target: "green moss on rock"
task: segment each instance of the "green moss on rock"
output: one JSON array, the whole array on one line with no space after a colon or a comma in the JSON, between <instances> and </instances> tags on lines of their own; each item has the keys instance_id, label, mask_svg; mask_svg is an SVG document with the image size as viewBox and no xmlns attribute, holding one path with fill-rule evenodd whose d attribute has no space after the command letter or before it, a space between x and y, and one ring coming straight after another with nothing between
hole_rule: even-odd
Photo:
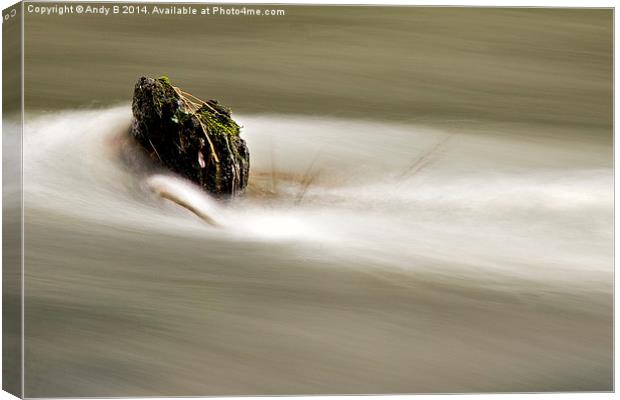
<instances>
[{"instance_id":1,"label":"green moss on rock","mask_svg":"<svg viewBox=\"0 0 620 400\"><path fill-rule=\"evenodd\" d=\"M131 133L147 152L153 160L202 186L205 190L218 197L227 197L241 194L247 185L249 173L249 153L246 143L240 136L240 126L231 118L231 111L214 100L204 101L172 85L166 75L156 79L145 77L140 78L135 87L132 108L134 118Z\"/></svg>"}]
</instances>

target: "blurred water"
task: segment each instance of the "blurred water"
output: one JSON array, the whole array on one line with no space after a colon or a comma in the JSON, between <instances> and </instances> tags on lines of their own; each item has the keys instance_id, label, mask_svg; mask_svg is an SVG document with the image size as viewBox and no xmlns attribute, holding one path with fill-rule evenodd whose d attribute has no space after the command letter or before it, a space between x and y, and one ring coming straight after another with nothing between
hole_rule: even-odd
<instances>
[{"instance_id":1,"label":"blurred water","mask_svg":"<svg viewBox=\"0 0 620 400\"><path fill-rule=\"evenodd\" d=\"M26 396L83 396L612 390L613 191L611 109L611 14L609 10L287 7L287 17L276 19L216 19L71 16L58 20L28 15L26 34L26 123L24 134L26 285ZM230 203L217 203L184 181L150 165L127 139L132 85L140 74L170 75L174 82L203 98L216 98L232 107L251 152L251 183L245 196ZM210 226L190 211L156 195L167 190L218 223Z\"/></svg>"},{"instance_id":2,"label":"blurred water","mask_svg":"<svg viewBox=\"0 0 620 400\"><path fill-rule=\"evenodd\" d=\"M32 120L25 128L26 253L27 363L31 393L55 395L329 393L542 390L608 390L611 383L612 171L604 161L608 147L548 138L526 142L503 135L477 135L408 125L284 116L240 116L253 157L252 184L245 197L224 206L178 179L149 169L123 140L130 122L129 105L106 110L70 112ZM164 186L216 220L220 227L210 226L185 209L154 194L148 184Z\"/></svg>"}]
</instances>

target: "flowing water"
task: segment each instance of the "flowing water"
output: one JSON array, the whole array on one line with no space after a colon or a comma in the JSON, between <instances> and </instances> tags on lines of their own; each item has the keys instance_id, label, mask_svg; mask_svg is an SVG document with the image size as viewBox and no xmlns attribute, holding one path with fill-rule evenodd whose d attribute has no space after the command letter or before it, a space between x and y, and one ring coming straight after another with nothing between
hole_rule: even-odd
<instances>
[{"instance_id":1,"label":"flowing water","mask_svg":"<svg viewBox=\"0 0 620 400\"><path fill-rule=\"evenodd\" d=\"M201 79L191 55L197 44L169 45L181 32L158 36L144 18L118 19L110 39L103 19L71 19L59 26L34 16L26 45L27 75L40 78L26 89L27 119L24 132L26 343L26 396L69 396L360 393L612 390L613 184L611 135L610 24L609 11L488 10L289 7L289 15L278 22L214 20L211 27L189 19L184 32L212 35L214 43L197 56L208 64L215 53L219 77ZM216 202L189 183L151 165L127 138L132 113L127 98L134 76L156 69L178 73L181 86L201 96L203 85L231 105L251 152L251 182L245 196L227 203ZM128 62L152 39L177 56L172 64L159 53L137 64ZM215 222L210 225L188 210L156 194L166 190ZM68 43L58 40L82 31L84 42ZM226 58L231 48L243 53Z\"/></svg>"}]
</instances>

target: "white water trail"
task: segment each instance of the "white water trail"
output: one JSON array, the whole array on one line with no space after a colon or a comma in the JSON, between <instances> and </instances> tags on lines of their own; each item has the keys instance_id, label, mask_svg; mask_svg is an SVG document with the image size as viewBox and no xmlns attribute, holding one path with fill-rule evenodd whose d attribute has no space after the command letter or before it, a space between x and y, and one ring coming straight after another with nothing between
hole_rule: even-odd
<instances>
[{"instance_id":1,"label":"white water trail","mask_svg":"<svg viewBox=\"0 0 620 400\"><path fill-rule=\"evenodd\" d=\"M550 278L560 272L579 273L587 262L589 274L609 273L609 254L599 251L609 237L612 197L610 168L586 164L582 145L550 143L522 143L513 138L453 134L414 126L294 117L241 117L252 154L253 184L273 194L269 200L253 201L252 186L247 198L228 206L220 205L193 185L171 175L139 176L118 160L118 137L126 132L130 117L126 106L106 111L74 112L37 120L26 126L25 155L25 186L28 205L113 224L164 230L174 228L198 235L222 235L220 231L211 231L185 211L148 197L145 183L150 181L169 186L189 203L216 219L238 237L257 241L265 238L320 240L342 246L399 254L404 257L415 254L471 262L478 269L486 267L516 274L543 274ZM537 261L552 260L542 271L528 262L535 253ZM425 156L427 165L412 174L410 167ZM451 139L439 152L427 154L448 135ZM306 188L303 181L307 175L314 175L314 181ZM588 154L596 162L598 149L594 147ZM540 158L552 150L555 160Z\"/></svg>"}]
</instances>

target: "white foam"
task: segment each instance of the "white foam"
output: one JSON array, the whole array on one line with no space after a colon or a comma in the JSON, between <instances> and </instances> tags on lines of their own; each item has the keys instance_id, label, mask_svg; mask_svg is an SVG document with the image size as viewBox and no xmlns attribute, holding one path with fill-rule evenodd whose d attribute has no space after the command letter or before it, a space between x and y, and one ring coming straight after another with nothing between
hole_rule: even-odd
<instances>
[{"instance_id":1,"label":"white foam","mask_svg":"<svg viewBox=\"0 0 620 400\"><path fill-rule=\"evenodd\" d=\"M606 157L606 148L564 140L524 141L506 134L498 136L444 131L410 125L284 116L240 116L251 153L252 180L270 190L273 183L256 177L275 174L278 191L267 201L249 194L244 199L222 206L192 184L175 177L158 175L143 181L119 161L108 141L128 130L131 115L127 106L104 110L67 112L31 120L25 126L24 159L27 210L47 210L77 219L127 229L163 231L167 233L237 241L293 243L291 251L306 251L298 246L323 247L314 257L337 257L342 266L374 267L468 275L498 274L565 285L596 287L612 274L612 170L598 161ZM177 199L215 220L221 228L215 229L179 207L171 207L145 189L149 187L173 193ZM439 272L434 263L419 260L442 262L445 268ZM422 169L415 166L422 156L425 161ZM316 178L310 184L304 183L309 174Z\"/></svg>"}]
</instances>

